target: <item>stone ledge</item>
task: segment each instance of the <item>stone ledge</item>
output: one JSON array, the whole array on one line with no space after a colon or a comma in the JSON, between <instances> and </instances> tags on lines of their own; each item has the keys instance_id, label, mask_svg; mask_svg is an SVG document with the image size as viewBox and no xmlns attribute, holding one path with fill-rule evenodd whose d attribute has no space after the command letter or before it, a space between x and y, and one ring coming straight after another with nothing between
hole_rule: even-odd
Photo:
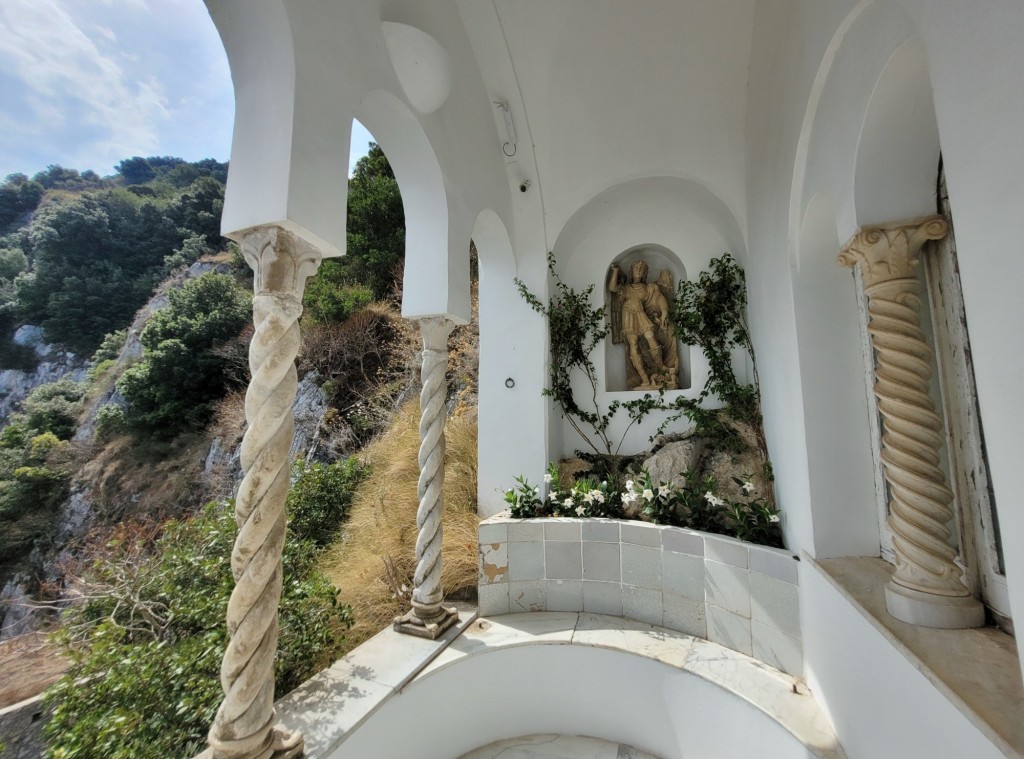
<instances>
[{"instance_id":1,"label":"stone ledge","mask_svg":"<svg viewBox=\"0 0 1024 759\"><path fill-rule=\"evenodd\" d=\"M629 520L550 518L516 520L503 513L481 521L479 529L479 603L482 616L534 611L588 612L625 617L709 640L758 659L796 677L803 673L803 659L799 608L798 563L792 553L687 529Z\"/></svg>"},{"instance_id":2,"label":"stone ledge","mask_svg":"<svg viewBox=\"0 0 1024 759\"><path fill-rule=\"evenodd\" d=\"M993 627L957 630L932 629L909 624L896 619L887 612L884 589L892 574L892 566L879 558L855 557L816 560L805 554L804 561L811 568L817 571L898 651L973 723L990 740L1008 757L1024 757L1024 726L1020 711L1024 696L1017 649L1013 638Z\"/></svg>"}]
</instances>

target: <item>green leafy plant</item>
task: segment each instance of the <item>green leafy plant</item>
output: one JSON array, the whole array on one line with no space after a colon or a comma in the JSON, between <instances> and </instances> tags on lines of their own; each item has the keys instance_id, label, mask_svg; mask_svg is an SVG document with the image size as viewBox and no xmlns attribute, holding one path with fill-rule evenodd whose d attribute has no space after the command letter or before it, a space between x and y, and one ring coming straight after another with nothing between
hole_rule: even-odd
<instances>
[{"instance_id":1,"label":"green leafy plant","mask_svg":"<svg viewBox=\"0 0 1024 759\"><path fill-rule=\"evenodd\" d=\"M778 509L758 492L752 477L733 478L746 498L728 500L717 496L717 485L713 477L689 471L681 473L681 484L655 482L647 471L642 469L632 478L626 480L621 492L609 486L609 482L590 477L575 480L570 487L560 487L558 480L558 464L551 463L544 477L547 493L543 495L541 486L534 486L523 476L515 477L515 486L505 491L504 497L513 518L564 517L592 517L621 518L628 512L651 522L722 534L768 546L783 547Z\"/></svg>"},{"instance_id":2,"label":"green leafy plant","mask_svg":"<svg viewBox=\"0 0 1024 759\"><path fill-rule=\"evenodd\" d=\"M773 480L760 411L756 360L745 321L746 293L744 271L728 252L713 260L695 281L681 280L671 308L676 337L684 343L700 347L709 361L709 375L697 397L667 399L664 390L628 401L611 401L603 413L597 402L598 379L590 355L607 336L604 308L591 306L594 284L579 292L565 285L557 275L555 254L549 252L546 263L556 290L546 306L517 278L515 282L520 294L533 309L548 319L550 343L550 386L542 392L555 400L565 418L593 451L609 460L610 477L617 487L620 479L616 458L627 430L654 411L670 412L650 439L664 433L672 423L686 416L700 435L714 440L719 448L740 452L746 444L727 421L729 417L750 425L762 462L763 481L767 484ZM734 351L744 351L753 365L754 383L744 385L737 380L732 364ZM611 419L621 410L627 413L631 422L616 445L608 436ZM590 387L589 399L581 404L572 390L572 375L581 371ZM704 407L714 395L726 405L721 411Z\"/></svg>"},{"instance_id":3,"label":"green leafy plant","mask_svg":"<svg viewBox=\"0 0 1024 759\"><path fill-rule=\"evenodd\" d=\"M311 541L319 547L323 547L330 543L347 517L358 486L371 472L355 455L329 464L296 462L293 468L294 481L287 500L287 507L289 515L289 528L298 538Z\"/></svg>"},{"instance_id":4,"label":"green leafy plant","mask_svg":"<svg viewBox=\"0 0 1024 759\"><path fill-rule=\"evenodd\" d=\"M632 424L638 423L650 412L664 407L658 398L649 394L632 401L612 401L603 413L597 403L598 381L594 365L590 357L593 351L608 335L604 307L594 308L591 303L594 284L579 292L566 285L557 274L555 254L549 252L547 259L548 269L555 286L555 292L546 306L518 277L514 280L520 294L532 309L548 320L551 359L549 366L550 386L542 391L556 401L564 417L596 454L610 456L617 454L629 428L628 426L616 444L608 435L610 423L621 408L628 413ZM572 388L573 372L582 372L589 387L589 398L585 405L578 402Z\"/></svg>"},{"instance_id":5,"label":"green leafy plant","mask_svg":"<svg viewBox=\"0 0 1024 759\"><path fill-rule=\"evenodd\" d=\"M221 398L231 386L230 359L220 348L237 337L250 320L250 296L238 288L231 276L209 273L188 281L181 288L168 291L169 306L155 313L143 329L140 337L143 348L143 360L126 370L116 384L129 405L125 415L128 424L167 437L187 430L201 428L208 420L212 404Z\"/></svg>"},{"instance_id":6,"label":"green leafy plant","mask_svg":"<svg viewBox=\"0 0 1024 759\"><path fill-rule=\"evenodd\" d=\"M58 639L72 663L68 672L45 696L54 711L46 730L48 759L78 759L101 756L111 759L160 759L197 754L205 744L206 733L222 696L219 671L227 637L224 621L231 586L230 553L236 529L231 503L210 503L196 517L166 524L155 542L151 531L123 525L80 572L79 601L66 611ZM281 602L279 654L275 663L276 696L284 695L332 660L344 632L351 622L350 610L338 603L336 590L316 568L318 553L313 543L289 534L284 551L284 579Z\"/></svg>"}]
</instances>

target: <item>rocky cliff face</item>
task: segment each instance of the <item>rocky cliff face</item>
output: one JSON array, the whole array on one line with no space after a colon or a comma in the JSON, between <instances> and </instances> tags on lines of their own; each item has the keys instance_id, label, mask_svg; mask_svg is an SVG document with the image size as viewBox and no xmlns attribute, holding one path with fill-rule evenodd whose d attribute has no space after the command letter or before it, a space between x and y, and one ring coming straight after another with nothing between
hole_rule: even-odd
<instances>
[{"instance_id":1,"label":"rocky cliff face","mask_svg":"<svg viewBox=\"0 0 1024 759\"><path fill-rule=\"evenodd\" d=\"M31 391L40 385L56 381L68 375L77 382L85 379L88 367L88 360L58 347L44 342L42 328L34 325L24 325L17 330L14 336L14 342L19 345L32 348L40 361L32 372L13 369L0 370L0 428L6 423L10 415L14 412Z\"/></svg>"}]
</instances>

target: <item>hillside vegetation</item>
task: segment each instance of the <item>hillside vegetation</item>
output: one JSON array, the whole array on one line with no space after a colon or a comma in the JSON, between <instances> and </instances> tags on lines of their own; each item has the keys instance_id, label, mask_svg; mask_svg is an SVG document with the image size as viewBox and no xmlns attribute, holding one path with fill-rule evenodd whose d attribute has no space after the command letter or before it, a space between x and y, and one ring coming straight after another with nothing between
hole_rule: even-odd
<instances>
[{"instance_id":1,"label":"hillside vegetation","mask_svg":"<svg viewBox=\"0 0 1024 759\"><path fill-rule=\"evenodd\" d=\"M0 584L34 598L36 625L49 614L69 670L46 696L55 713L47 729L49 757L161 757L198 752L221 694L217 673L226 640L225 607L231 587L229 560L234 528L230 501L238 476L237 449L244 428L242 392L248 379L247 346L251 333L251 276L234 246L218 236L226 165L210 161L134 157L121 162L112 178L53 166L35 176L13 175L0 188L0 369L32 369L39 352L9 339L22 324L40 325L48 342L92 357L86 382L62 381L37 387L0 430ZM300 360L300 447L293 471L277 688L282 694L389 621L409 596L416 533L419 364L419 331L400 316L404 219L396 181L383 153L374 144L350 180L347 257L326 261L307 288ZM468 325L451 336L445 587L452 594L476 588L476 325Z\"/></svg>"}]
</instances>

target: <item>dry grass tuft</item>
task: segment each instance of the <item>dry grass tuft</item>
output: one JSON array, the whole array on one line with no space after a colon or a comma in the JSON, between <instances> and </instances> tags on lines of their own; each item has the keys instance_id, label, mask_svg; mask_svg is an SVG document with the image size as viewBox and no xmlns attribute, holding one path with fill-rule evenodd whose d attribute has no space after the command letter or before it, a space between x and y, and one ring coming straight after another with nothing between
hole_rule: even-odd
<instances>
[{"instance_id":1,"label":"dry grass tuft","mask_svg":"<svg viewBox=\"0 0 1024 759\"><path fill-rule=\"evenodd\" d=\"M322 561L324 570L341 592L341 601L352 605L355 624L345 640L348 651L391 623L394 617L408 609L403 600L395 595L394 582L410 588L415 567L416 517L417 508L419 403L414 401L402 406L389 429L365 449L365 459L372 467L372 475L359 487L342 540L327 550ZM455 413L446 423L445 501L442 585L447 597L476 588L477 576L477 430L475 408ZM396 577L389 583L389 563Z\"/></svg>"}]
</instances>

